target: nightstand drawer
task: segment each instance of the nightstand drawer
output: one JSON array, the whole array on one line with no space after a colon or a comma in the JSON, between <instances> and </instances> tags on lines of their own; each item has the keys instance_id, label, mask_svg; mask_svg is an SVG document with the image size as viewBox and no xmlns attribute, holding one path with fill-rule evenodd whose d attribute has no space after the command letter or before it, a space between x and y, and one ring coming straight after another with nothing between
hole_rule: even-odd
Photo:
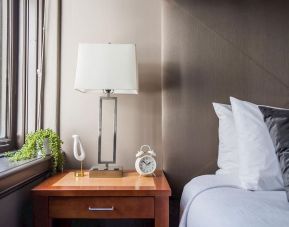
<instances>
[{"instance_id":1,"label":"nightstand drawer","mask_svg":"<svg viewBox=\"0 0 289 227\"><path fill-rule=\"evenodd\" d=\"M154 218L154 197L50 197L49 202L49 216L52 218Z\"/></svg>"}]
</instances>

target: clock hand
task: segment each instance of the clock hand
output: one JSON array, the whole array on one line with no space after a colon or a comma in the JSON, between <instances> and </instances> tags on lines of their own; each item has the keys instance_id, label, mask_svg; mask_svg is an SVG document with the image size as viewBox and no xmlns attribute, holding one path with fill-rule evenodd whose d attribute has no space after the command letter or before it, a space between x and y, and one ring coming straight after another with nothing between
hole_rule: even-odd
<instances>
[{"instance_id":1,"label":"clock hand","mask_svg":"<svg viewBox=\"0 0 289 227\"><path fill-rule=\"evenodd\" d=\"M150 162L147 162L145 163L147 167L149 165L152 163Z\"/></svg>"}]
</instances>

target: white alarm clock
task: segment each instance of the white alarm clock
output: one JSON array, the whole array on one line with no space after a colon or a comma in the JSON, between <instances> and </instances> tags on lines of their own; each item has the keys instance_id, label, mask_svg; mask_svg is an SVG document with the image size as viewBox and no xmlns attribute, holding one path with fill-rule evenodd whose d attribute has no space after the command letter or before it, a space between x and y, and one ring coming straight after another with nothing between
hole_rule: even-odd
<instances>
[{"instance_id":1,"label":"white alarm clock","mask_svg":"<svg viewBox=\"0 0 289 227\"><path fill-rule=\"evenodd\" d=\"M151 149L149 145L142 145L136 155L137 160L136 158L135 166L136 170L141 176L145 176L153 174L156 169L156 161L154 157L156 157L156 156L155 152ZM148 149L148 151L143 151L143 147L144 148L147 147Z\"/></svg>"}]
</instances>

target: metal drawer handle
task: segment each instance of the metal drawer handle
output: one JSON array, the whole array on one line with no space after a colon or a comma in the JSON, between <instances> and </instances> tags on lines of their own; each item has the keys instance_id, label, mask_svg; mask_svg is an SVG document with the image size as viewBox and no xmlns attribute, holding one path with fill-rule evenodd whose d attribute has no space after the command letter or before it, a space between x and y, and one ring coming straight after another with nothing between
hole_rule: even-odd
<instances>
[{"instance_id":1,"label":"metal drawer handle","mask_svg":"<svg viewBox=\"0 0 289 227\"><path fill-rule=\"evenodd\" d=\"M88 210L91 211L114 211L114 207L108 208L99 208L91 207L89 206Z\"/></svg>"}]
</instances>

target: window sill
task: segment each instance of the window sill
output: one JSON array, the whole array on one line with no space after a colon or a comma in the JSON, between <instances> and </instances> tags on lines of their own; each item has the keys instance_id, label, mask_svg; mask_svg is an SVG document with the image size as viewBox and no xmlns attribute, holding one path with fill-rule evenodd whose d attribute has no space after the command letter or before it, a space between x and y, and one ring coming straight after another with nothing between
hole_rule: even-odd
<instances>
[{"instance_id":1,"label":"window sill","mask_svg":"<svg viewBox=\"0 0 289 227\"><path fill-rule=\"evenodd\" d=\"M43 158L38 158L31 160L20 162L13 163L8 161L6 158L0 158L0 198L1 198L20 188L44 175L48 174L50 167L50 157Z\"/></svg>"}]
</instances>

